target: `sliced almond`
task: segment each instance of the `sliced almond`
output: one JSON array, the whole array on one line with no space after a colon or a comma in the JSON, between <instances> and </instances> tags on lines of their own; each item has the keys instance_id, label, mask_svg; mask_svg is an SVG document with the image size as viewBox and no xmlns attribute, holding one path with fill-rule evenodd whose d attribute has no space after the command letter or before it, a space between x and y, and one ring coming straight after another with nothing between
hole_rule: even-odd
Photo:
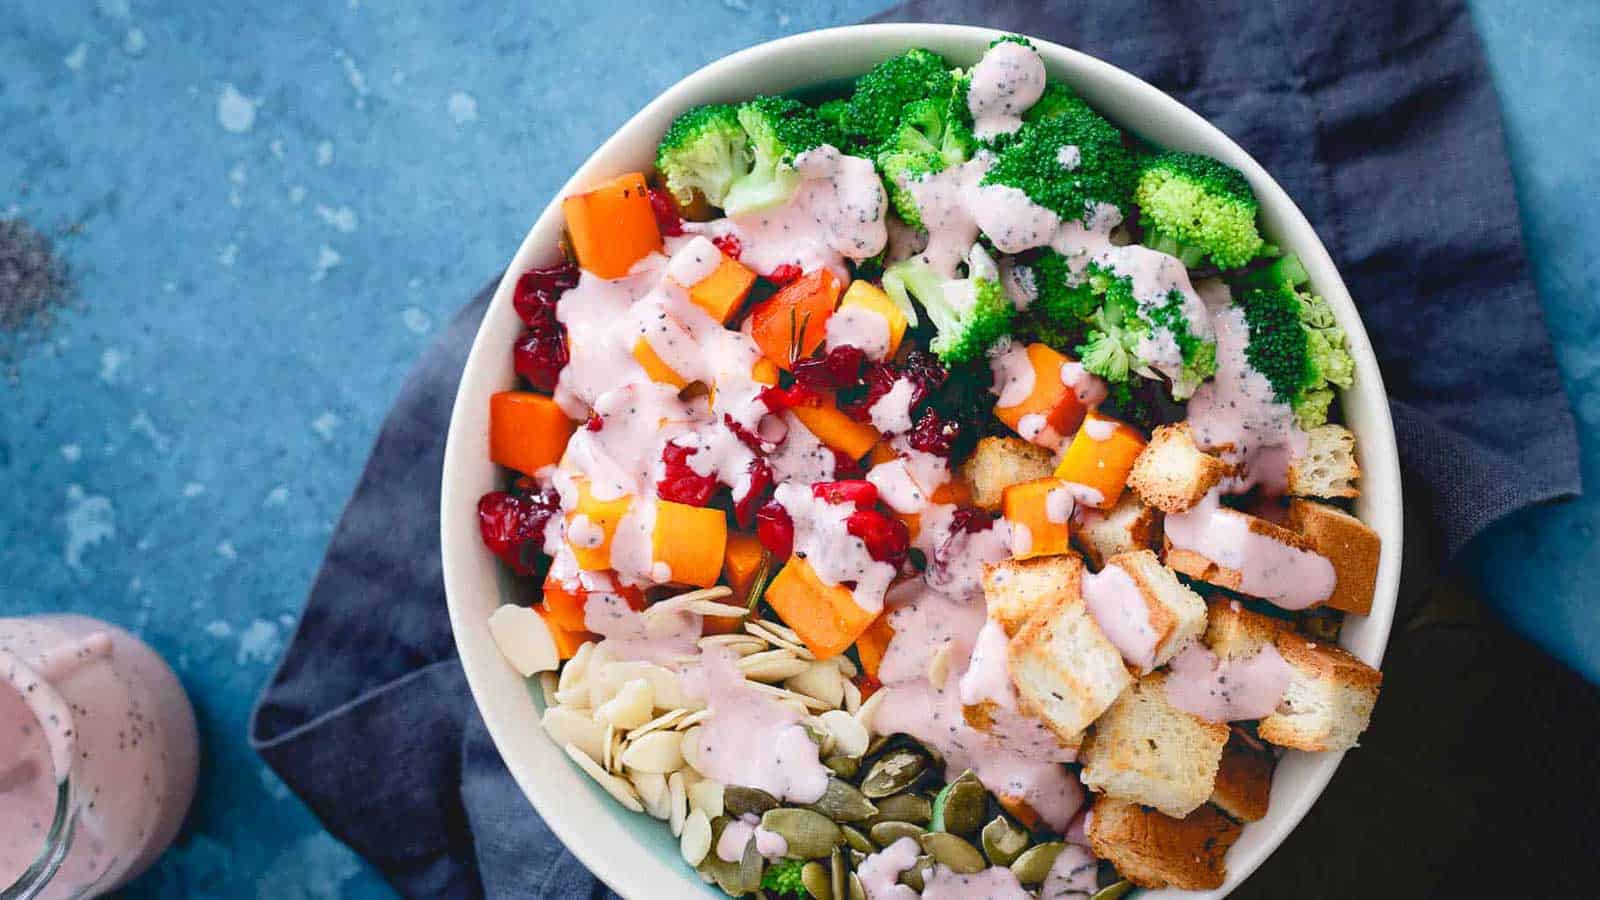
<instances>
[{"instance_id":1,"label":"sliced almond","mask_svg":"<svg viewBox=\"0 0 1600 900\"><path fill-rule=\"evenodd\" d=\"M568 744L563 747L567 754L581 769L598 783L620 803L626 808L634 812L643 812L643 806L632 786L626 781L607 772L593 759L573 744ZM709 822L707 822L707 843L709 848Z\"/></svg>"},{"instance_id":2,"label":"sliced almond","mask_svg":"<svg viewBox=\"0 0 1600 900\"><path fill-rule=\"evenodd\" d=\"M748 681L747 686L752 689L775 698L781 701L787 701L796 705L804 711L819 712L828 709L827 705L811 697L793 692L783 688L757 681Z\"/></svg>"},{"instance_id":3,"label":"sliced almond","mask_svg":"<svg viewBox=\"0 0 1600 900\"><path fill-rule=\"evenodd\" d=\"M859 670L855 663L845 654L839 654L832 659L842 676L847 679L852 678L859 674Z\"/></svg>"},{"instance_id":4,"label":"sliced almond","mask_svg":"<svg viewBox=\"0 0 1600 900\"><path fill-rule=\"evenodd\" d=\"M675 726L678 721L689 715L689 710L679 708L671 710L628 732L625 740L633 741L653 731Z\"/></svg>"},{"instance_id":5,"label":"sliced almond","mask_svg":"<svg viewBox=\"0 0 1600 900\"><path fill-rule=\"evenodd\" d=\"M592 758L601 759L606 755L606 728L588 716L566 707L556 706L546 709L541 721L542 726L552 740L561 745L573 744Z\"/></svg>"},{"instance_id":6,"label":"sliced almond","mask_svg":"<svg viewBox=\"0 0 1600 900\"><path fill-rule=\"evenodd\" d=\"M726 604L705 600L690 603L687 607L689 611L702 616L733 618L742 618L748 614L748 610L742 606Z\"/></svg>"},{"instance_id":7,"label":"sliced almond","mask_svg":"<svg viewBox=\"0 0 1600 900\"><path fill-rule=\"evenodd\" d=\"M864 701L854 715L863 726L870 734L875 733L873 723L874 714L883 701L885 691L879 690Z\"/></svg>"},{"instance_id":8,"label":"sliced almond","mask_svg":"<svg viewBox=\"0 0 1600 900\"><path fill-rule=\"evenodd\" d=\"M846 711L852 714L857 713L862 703L860 688L852 681L848 679L843 682L842 688L843 692L843 706Z\"/></svg>"},{"instance_id":9,"label":"sliced almond","mask_svg":"<svg viewBox=\"0 0 1600 900\"><path fill-rule=\"evenodd\" d=\"M818 719L834 740L834 753L851 757L860 757L865 753L870 741L870 737L866 728L856 717L842 710L831 710L821 714Z\"/></svg>"},{"instance_id":10,"label":"sliced almond","mask_svg":"<svg viewBox=\"0 0 1600 900\"><path fill-rule=\"evenodd\" d=\"M650 681L644 678L637 678L625 683L612 698L595 709L595 718L619 729L626 730L640 727L651 720L654 708L653 690Z\"/></svg>"},{"instance_id":11,"label":"sliced almond","mask_svg":"<svg viewBox=\"0 0 1600 900\"><path fill-rule=\"evenodd\" d=\"M555 671L547 671L539 673L539 681L542 700L546 709L559 705L557 697L559 678Z\"/></svg>"},{"instance_id":12,"label":"sliced almond","mask_svg":"<svg viewBox=\"0 0 1600 900\"><path fill-rule=\"evenodd\" d=\"M561 668L558 685L558 691L564 693L574 690L580 685L587 675L589 664L597 644L590 642L581 645L570 660Z\"/></svg>"},{"instance_id":13,"label":"sliced almond","mask_svg":"<svg viewBox=\"0 0 1600 900\"><path fill-rule=\"evenodd\" d=\"M685 820L689 811L688 805L686 781L682 771L671 773L667 780L669 799L668 821L672 832L675 837L681 836Z\"/></svg>"},{"instance_id":14,"label":"sliced almond","mask_svg":"<svg viewBox=\"0 0 1600 900\"><path fill-rule=\"evenodd\" d=\"M778 649L756 654L740 659L736 666L750 679L765 682L775 682L796 676L809 669L810 663L797 658L790 650Z\"/></svg>"},{"instance_id":15,"label":"sliced almond","mask_svg":"<svg viewBox=\"0 0 1600 900\"><path fill-rule=\"evenodd\" d=\"M714 635L701 638L697 645L704 650L715 648L725 648L742 657L767 650L771 647L768 642L754 635L749 634L731 633L733 634Z\"/></svg>"},{"instance_id":16,"label":"sliced almond","mask_svg":"<svg viewBox=\"0 0 1600 900\"><path fill-rule=\"evenodd\" d=\"M621 756L621 763L631 770L667 774L677 770L685 764L682 749L683 734L675 731L654 731L627 745Z\"/></svg>"},{"instance_id":17,"label":"sliced almond","mask_svg":"<svg viewBox=\"0 0 1600 900\"><path fill-rule=\"evenodd\" d=\"M808 663L806 670L787 679L784 683L785 687L796 692L810 696L826 704L831 708L839 707L843 700L843 685L844 679L836 665L832 661Z\"/></svg>"},{"instance_id":18,"label":"sliced almond","mask_svg":"<svg viewBox=\"0 0 1600 900\"><path fill-rule=\"evenodd\" d=\"M685 763L703 776L707 774L700 768L698 756L699 750L700 726L695 726L681 733L682 737L680 751Z\"/></svg>"},{"instance_id":19,"label":"sliced almond","mask_svg":"<svg viewBox=\"0 0 1600 900\"><path fill-rule=\"evenodd\" d=\"M698 811L713 819L724 813L724 787L721 783L711 779L703 779L691 785L688 790L688 798L691 809Z\"/></svg>"},{"instance_id":20,"label":"sliced almond","mask_svg":"<svg viewBox=\"0 0 1600 900\"><path fill-rule=\"evenodd\" d=\"M711 843L711 829L709 819L705 813L697 809L687 815L680 840L680 852L683 859L691 866L699 866L710 851Z\"/></svg>"},{"instance_id":21,"label":"sliced almond","mask_svg":"<svg viewBox=\"0 0 1600 900\"><path fill-rule=\"evenodd\" d=\"M560 664L560 657L548 626L541 615L530 608L507 604L499 607L488 619L488 626L493 639L505 659L522 677L529 677L539 672L556 670Z\"/></svg>"},{"instance_id":22,"label":"sliced almond","mask_svg":"<svg viewBox=\"0 0 1600 900\"><path fill-rule=\"evenodd\" d=\"M711 713L709 709L701 709L689 713L677 721L673 726L675 730L684 731L688 729L710 717Z\"/></svg>"},{"instance_id":23,"label":"sliced almond","mask_svg":"<svg viewBox=\"0 0 1600 900\"><path fill-rule=\"evenodd\" d=\"M658 773L635 771L628 774L628 778L640 798L646 813L657 819L666 820L669 814L670 804L669 792L666 777Z\"/></svg>"}]
</instances>

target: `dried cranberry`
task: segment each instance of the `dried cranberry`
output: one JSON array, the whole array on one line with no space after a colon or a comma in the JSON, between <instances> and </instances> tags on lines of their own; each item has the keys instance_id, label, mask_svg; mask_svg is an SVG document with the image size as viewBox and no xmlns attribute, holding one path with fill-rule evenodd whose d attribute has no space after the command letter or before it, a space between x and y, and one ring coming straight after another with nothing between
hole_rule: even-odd
<instances>
[{"instance_id":1,"label":"dried cranberry","mask_svg":"<svg viewBox=\"0 0 1600 900\"><path fill-rule=\"evenodd\" d=\"M729 414L724 413L723 423L746 447L757 453L766 453L771 449L769 444L765 442L756 434L739 423Z\"/></svg>"},{"instance_id":2,"label":"dried cranberry","mask_svg":"<svg viewBox=\"0 0 1600 900\"><path fill-rule=\"evenodd\" d=\"M879 362L869 365L859 379L865 390L859 396L839 402L840 409L854 420L863 422L870 421L870 408L891 390L895 381L900 376L897 368L890 363Z\"/></svg>"},{"instance_id":3,"label":"dried cranberry","mask_svg":"<svg viewBox=\"0 0 1600 900\"><path fill-rule=\"evenodd\" d=\"M898 567L905 562L910 548L909 529L904 522L876 510L864 509L851 514L845 521L848 533L862 540L872 558L880 562L886 562Z\"/></svg>"},{"instance_id":4,"label":"dried cranberry","mask_svg":"<svg viewBox=\"0 0 1600 900\"><path fill-rule=\"evenodd\" d=\"M737 236L730 234L723 234L711 238L712 243L726 256L735 260L739 259L742 253L742 243Z\"/></svg>"},{"instance_id":5,"label":"dried cranberry","mask_svg":"<svg viewBox=\"0 0 1600 900\"><path fill-rule=\"evenodd\" d=\"M773 487L774 475L770 466L764 459L756 458L749 464L749 486L743 497L735 501L733 511L740 528L749 528L753 523L758 505L762 503Z\"/></svg>"},{"instance_id":6,"label":"dried cranberry","mask_svg":"<svg viewBox=\"0 0 1600 900\"><path fill-rule=\"evenodd\" d=\"M909 438L909 445L917 450L943 457L948 457L955 441L959 439L961 432L961 424L955 421L945 419L932 409L927 409L914 425Z\"/></svg>"},{"instance_id":7,"label":"dried cranberry","mask_svg":"<svg viewBox=\"0 0 1600 900\"><path fill-rule=\"evenodd\" d=\"M547 490L537 493L521 495L497 491L481 496L478 506L480 534L485 546L520 575L533 574L533 568L528 563L526 549L538 550L542 545L544 527L551 517L559 513L560 501L554 491Z\"/></svg>"},{"instance_id":8,"label":"dried cranberry","mask_svg":"<svg viewBox=\"0 0 1600 900\"><path fill-rule=\"evenodd\" d=\"M663 236L677 236L683 234L682 219L670 194L663 190L653 187L648 189L649 202L660 232Z\"/></svg>"},{"instance_id":9,"label":"dried cranberry","mask_svg":"<svg viewBox=\"0 0 1600 900\"><path fill-rule=\"evenodd\" d=\"M531 327L548 320L554 322L556 303L562 293L576 286L579 279L579 272L576 266L569 263L562 263L557 265L529 270L519 278L513 296L513 305L520 318Z\"/></svg>"},{"instance_id":10,"label":"dried cranberry","mask_svg":"<svg viewBox=\"0 0 1600 900\"><path fill-rule=\"evenodd\" d=\"M825 356L800 360L794 363L793 372L797 384L817 390L836 390L853 386L860 379L865 356L861 349L850 345L841 345L832 348Z\"/></svg>"},{"instance_id":11,"label":"dried cranberry","mask_svg":"<svg viewBox=\"0 0 1600 900\"><path fill-rule=\"evenodd\" d=\"M815 406L820 404L820 398L816 392L801 384L797 383L787 388L772 386L763 387L757 396L765 404L771 413L779 413L797 406Z\"/></svg>"},{"instance_id":12,"label":"dried cranberry","mask_svg":"<svg viewBox=\"0 0 1600 900\"><path fill-rule=\"evenodd\" d=\"M688 458L698 452L698 448L686 447L670 442L663 447L663 477L657 484L657 494L662 499L698 507L707 505L719 484L713 475L698 475L688 463Z\"/></svg>"},{"instance_id":13,"label":"dried cranberry","mask_svg":"<svg viewBox=\"0 0 1600 900\"><path fill-rule=\"evenodd\" d=\"M904 363L903 372L928 394L943 386L948 377L948 370L941 364L936 356L927 351L918 349L909 353Z\"/></svg>"},{"instance_id":14,"label":"dried cranberry","mask_svg":"<svg viewBox=\"0 0 1600 900\"><path fill-rule=\"evenodd\" d=\"M974 507L959 507L952 515L952 531L963 531L969 533L977 533L988 529L992 524L994 520L990 513L982 509Z\"/></svg>"},{"instance_id":15,"label":"dried cranberry","mask_svg":"<svg viewBox=\"0 0 1600 900\"><path fill-rule=\"evenodd\" d=\"M761 544L777 558L781 560L787 560L793 551L794 529L792 518L784 507L774 500L766 503L756 512L756 522L757 536Z\"/></svg>"},{"instance_id":16,"label":"dried cranberry","mask_svg":"<svg viewBox=\"0 0 1600 900\"><path fill-rule=\"evenodd\" d=\"M865 470L860 461L856 458L844 452L834 449L833 452L835 459L834 475L836 479L844 480L857 478L865 474Z\"/></svg>"},{"instance_id":17,"label":"dried cranberry","mask_svg":"<svg viewBox=\"0 0 1600 900\"><path fill-rule=\"evenodd\" d=\"M517 373L529 381L534 387L547 392L555 390L561 371L569 360L569 353L564 329L552 320L553 327L531 329L523 334L514 347L514 366Z\"/></svg>"},{"instance_id":18,"label":"dried cranberry","mask_svg":"<svg viewBox=\"0 0 1600 900\"><path fill-rule=\"evenodd\" d=\"M767 280L779 286L786 285L797 280L804 274L800 266L790 263L785 263L777 266L765 276Z\"/></svg>"},{"instance_id":19,"label":"dried cranberry","mask_svg":"<svg viewBox=\"0 0 1600 900\"><path fill-rule=\"evenodd\" d=\"M603 429L605 422L604 417L597 412L591 414L585 423L585 428L589 431L594 432L598 432Z\"/></svg>"},{"instance_id":20,"label":"dried cranberry","mask_svg":"<svg viewBox=\"0 0 1600 900\"><path fill-rule=\"evenodd\" d=\"M819 482L812 485L813 496L828 503L835 504L853 503L860 508L866 508L875 505L878 499L878 490L871 482L863 480L837 480L826 482Z\"/></svg>"}]
</instances>

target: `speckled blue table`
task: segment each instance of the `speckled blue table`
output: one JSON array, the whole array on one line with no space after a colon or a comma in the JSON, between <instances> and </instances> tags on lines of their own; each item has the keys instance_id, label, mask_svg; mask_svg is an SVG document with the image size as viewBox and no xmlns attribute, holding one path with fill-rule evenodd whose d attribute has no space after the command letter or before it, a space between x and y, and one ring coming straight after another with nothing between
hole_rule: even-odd
<instances>
[{"instance_id":1,"label":"speckled blue table","mask_svg":"<svg viewBox=\"0 0 1600 900\"><path fill-rule=\"evenodd\" d=\"M391 896L380 880L322 830L244 745L247 710L286 638L336 517L402 375L437 327L510 256L531 220L574 165L642 103L683 74L726 52L782 34L862 19L882 0L710 0L678 7L650 0L536 2L502 12L459 0L434 0L408 12L360 3L209 5L170 0L25 0L7 7L0 33L0 218L22 216L51 233L73 271L82 298L0 388L0 615L68 607L129 625L174 662L200 711L207 764L190 839L126 893L138 897L366 898ZM1600 586L1600 273L1590 248L1600 245L1600 175L1592 165L1600 113L1600 7L1543 0L1478 0L1474 3L1503 98L1525 225L1564 373L1586 438L1585 465L1593 499L1525 514L1495 529L1471 556L1496 606L1593 678L1600 673Z\"/></svg>"}]
</instances>

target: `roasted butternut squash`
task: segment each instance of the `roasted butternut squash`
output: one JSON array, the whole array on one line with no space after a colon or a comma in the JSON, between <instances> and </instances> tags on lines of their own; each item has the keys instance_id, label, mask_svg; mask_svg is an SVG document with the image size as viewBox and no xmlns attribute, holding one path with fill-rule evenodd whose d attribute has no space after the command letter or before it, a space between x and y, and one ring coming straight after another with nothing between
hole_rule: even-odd
<instances>
[{"instance_id":1,"label":"roasted butternut squash","mask_svg":"<svg viewBox=\"0 0 1600 900\"><path fill-rule=\"evenodd\" d=\"M1056 478L1087 487L1098 493L1098 498L1079 498L1080 502L1102 509L1113 508L1120 498L1134 463L1147 444L1141 432L1133 426L1089 412L1055 470Z\"/></svg>"},{"instance_id":2,"label":"roasted butternut squash","mask_svg":"<svg viewBox=\"0 0 1600 900\"><path fill-rule=\"evenodd\" d=\"M1004 489L1002 497L1003 514L1011 525L1013 557L1021 559L1066 553L1070 546L1070 518L1073 502L1062 481L1052 476L1010 485ZM1063 491L1055 503L1051 502L1051 491Z\"/></svg>"},{"instance_id":3,"label":"roasted butternut squash","mask_svg":"<svg viewBox=\"0 0 1600 900\"><path fill-rule=\"evenodd\" d=\"M811 355L822 343L826 335L826 323L837 307L842 287L837 277L825 268L798 278L753 308L749 319L751 336L766 356L782 369L789 370L794 361Z\"/></svg>"},{"instance_id":4,"label":"roasted butternut squash","mask_svg":"<svg viewBox=\"0 0 1600 900\"><path fill-rule=\"evenodd\" d=\"M839 585L830 586L822 583L808 562L798 557L791 557L769 584L763 597L784 622L798 634L805 645L820 659L832 658L847 649L873 621L876 616L858 606L849 590Z\"/></svg>"},{"instance_id":5,"label":"roasted butternut squash","mask_svg":"<svg viewBox=\"0 0 1600 900\"><path fill-rule=\"evenodd\" d=\"M1016 405L994 408L995 416L1025 439L1055 450L1080 424L1087 410L1074 388L1062 380L1062 367L1071 359L1042 343L1033 343L1025 350L1033 375L1032 391Z\"/></svg>"},{"instance_id":6,"label":"roasted butternut squash","mask_svg":"<svg viewBox=\"0 0 1600 900\"><path fill-rule=\"evenodd\" d=\"M489 422L489 453L493 462L532 476L541 468L559 461L576 426L550 397L530 392L508 391L491 395Z\"/></svg>"},{"instance_id":7,"label":"roasted butternut squash","mask_svg":"<svg viewBox=\"0 0 1600 900\"><path fill-rule=\"evenodd\" d=\"M662 239L649 199L644 175L634 172L619 176L584 193L569 196L563 200L563 212L570 241L580 267L602 278L615 279L624 276L637 261L662 248Z\"/></svg>"},{"instance_id":8,"label":"roasted butternut squash","mask_svg":"<svg viewBox=\"0 0 1600 900\"><path fill-rule=\"evenodd\" d=\"M655 564L667 566L670 583L707 587L715 585L719 579L725 558L728 534L726 516L722 509L692 506L671 501L657 500L654 530L652 534L652 554Z\"/></svg>"}]
</instances>

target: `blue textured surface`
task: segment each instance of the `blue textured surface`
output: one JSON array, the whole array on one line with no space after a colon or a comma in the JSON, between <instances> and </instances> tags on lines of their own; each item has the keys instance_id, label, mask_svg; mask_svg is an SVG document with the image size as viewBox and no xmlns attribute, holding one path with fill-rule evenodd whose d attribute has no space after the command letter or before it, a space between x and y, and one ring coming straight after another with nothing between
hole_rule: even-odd
<instances>
[{"instance_id":1,"label":"blue textured surface","mask_svg":"<svg viewBox=\"0 0 1600 900\"><path fill-rule=\"evenodd\" d=\"M461 0L434 0L404 12L359 3L263 4L247 9L178 2L25 0L0 29L0 215L20 215L55 234L85 301L21 362L19 381L0 384L0 615L68 607L130 625L175 663L200 710L207 763L192 833L130 896L389 897L387 889L314 822L243 744L246 714L289 630L334 521L400 379L433 330L511 255L529 223L573 166L644 101L693 68L731 50L786 33L864 18L880 0L726 0L669 8L658 2L522 4L517 12L480 10ZM1600 278L1589 248L1600 246L1600 178L1592 164L1600 104L1600 11L1578 3L1474 2L1503 98L1530 248L1585 439L1586 475L1600 489ZM1574 664L1600 676L1597 549L1600 498L1521 515L1478 544L1481 574L1498 606Z\"/></svg>"}]
</instances>

